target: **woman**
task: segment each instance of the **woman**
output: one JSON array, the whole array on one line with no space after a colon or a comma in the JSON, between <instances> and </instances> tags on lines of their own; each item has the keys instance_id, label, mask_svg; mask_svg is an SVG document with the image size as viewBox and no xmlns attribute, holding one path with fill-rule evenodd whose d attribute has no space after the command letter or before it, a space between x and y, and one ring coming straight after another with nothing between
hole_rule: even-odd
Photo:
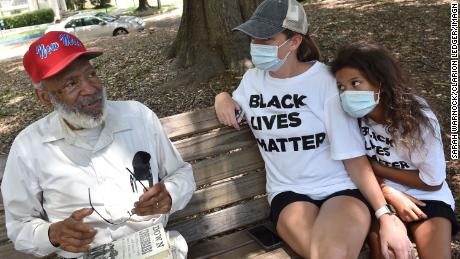
<instances>
[{"instance_id":1,"label":"woman","mask_svg":"<svg viewBox=\"0 0 460 259\"><path fill-rule=\"evenodd\" d=\"M341 99L344 110L352 117L359 118L362 135L364 136L367 154L371 159L371 165L376 175L384 179L381 184L382 190L387 201L394 206L398 215L405 223L416 244L419 258L451 258L450 238L458 231L458 224L454 212L455 202L446 181L445 161L439 123L425 101L411 93L407 76L390 54L382 47L364 42L357 42L342 48L331 66L332 72L336 75L337 83L341 90ZM378 243L378 224L373 224L369 240L373 258L381 258Z\"/></svg>"},{"instance_id":2,"label":"woman","mask_svg":"<svg viewBox=\"0 0 460 259\"><path fill-rule=\"evenodd\" d=\"M246 71L239 86L233 93L233 99L227 92L216 96L215 107L218 118L224 124L238 128L236 113L243 111L257 140L265 164L267 175L267 191L271 209L271 218L279 234L294 251L306 258L354 258L358 256L369 229L371 218L364 195L375 210L380 224L381 245L383 253L387 258L389 247L400 258L410 258L411 245L401 223L389 210L365 154L358 128L355 121L343 112L334 79L325 65L319 62L319 50L307 33L308 27L305 12L302 5L293 0L266 0L258 6L250 20L235 28L251 36L251 57L256 68Z\"/></svg>"}]
</instances>

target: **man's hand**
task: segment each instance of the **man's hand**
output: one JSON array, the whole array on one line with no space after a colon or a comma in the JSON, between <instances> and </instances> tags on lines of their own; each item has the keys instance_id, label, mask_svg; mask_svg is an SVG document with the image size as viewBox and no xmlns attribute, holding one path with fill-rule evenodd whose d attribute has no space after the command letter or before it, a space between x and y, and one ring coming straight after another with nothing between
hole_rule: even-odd
<instances>
[{"instance_id":1,"label":"man's hand","mask_svg":"<svg viewBox=\"0 0 460 259\"><path fill-rule=\"evenodd\" d=\"M428 218L427 215L418 207L423 207L427 205L419 200L405 193L399 191L389 186L385 186L382 190L386 200L392 205L393 205L399 217L405 222L410 222Z\"/></svg>"},{"instance_id":2,"label":"man's hand","mask_svg":"<svg viewBox=\"0 0 460 259\"><path fill-rule=\"evenodd\" d=\"M396 259L410 259L414 258L412 250L412 244L407 236L407 232L406 228L404 224L399 218L394 215L384 214L379 219L380 227L379 234L380 238L382 255L387 259L391 258L390 257L390 249L394 255Z\"/></svg>"},{"instance_id":3,"label":"man's hand","mask_svg":"<svg viewBox=\"0 0 460 259\"><path fill-rule=\"evenodd\" d=\"M57 222L50 225L48 233L49 239L51 243L55 246L59 246L62 250L75 253L85 252L90 248L90 244L93 240L96 233L96 230L87 224L83 223L83 219L88 216L92 214L93 210L90 208L85 208L73 212L71 216L62 221Z\"/></svg>"},{"instance_id":4,"label":"man's hand","mask_svg":"<svg viewBox=\"0 0 460 259\"><path fill-rule=\"evenodd\" d=\"M144 194L140 196L139 201L134 203L134 207L132 212L140 216L150 215L157 214L164 214L169 212L171 208L172 204L172 200L170 195L165 186L164 183L158 183L147 190L144 189Z\"/></svg>"}]
</instances>

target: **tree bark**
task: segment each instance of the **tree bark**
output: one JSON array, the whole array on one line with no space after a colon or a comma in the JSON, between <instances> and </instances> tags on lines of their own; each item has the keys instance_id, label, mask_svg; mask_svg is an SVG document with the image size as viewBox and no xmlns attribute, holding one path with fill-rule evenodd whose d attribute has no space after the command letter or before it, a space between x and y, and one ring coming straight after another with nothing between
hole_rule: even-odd
<instances>
[{"instance_id":1,"label":"tree bark","mask_svg":"<svg viewBox=\"0 0 460 259\"><path fill-rule=\"evenodd\" d=\"M227 69L239 72L243 72L245 60L249 60L249 38L241 32L232 32L233 28L249 19L256 7L263 0L184 0L183 5L183 12L181 22L177 36L168 53L169 58L174 58L177 65L184 68L188 68L187 73L195 76L195 80L200 79L205 80Z\"/></svg>"},{"instance_id":2,"label":"tree bark","mask_svg":"<svg viewBox=\"0 0 460 259\"><path fill-rule=\"evenodd\" d=\"M149 9L150 6L149 5L147 0L139 0L139 5L137 9L135 10L140 11L144 11L148 9Z\"/></svg>"}]
</instances>

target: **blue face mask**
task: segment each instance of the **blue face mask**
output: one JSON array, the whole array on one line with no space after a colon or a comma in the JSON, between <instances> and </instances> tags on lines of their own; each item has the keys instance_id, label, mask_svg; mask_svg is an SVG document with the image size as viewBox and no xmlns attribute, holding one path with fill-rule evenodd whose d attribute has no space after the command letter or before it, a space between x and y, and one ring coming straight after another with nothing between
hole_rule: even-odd
<instances>
[{"instance_id":1,"label":"blue face mask","mask_svg":"<svg viewBox=\"0 0 460 259\"><path fill-rule=\"evenodd\" d=\"M290 40L289 39L280 45L281 46L271 45L257 44L251 43L250 48L250 52L252 59L253 64L258 68L264 70L271 71L275 71L279 70L286 60L291 51L289 51L283 59L278 59L278 49Z\"/></svg>"},{"instance_id":2,"label":"blue face mask","mask_svg":"<svg viewBox=\"0 0 460 259\"><path fill-rule=\"evenodd\" d=\"M372 111L377 105L379 103L380 91L376 94L378 95L377 100L374 99L374 91L359 91L347 90L340 94L341 103L342 107L346 113L355 118L359 118L363 117Z\"/></svg>"}]
</instances>

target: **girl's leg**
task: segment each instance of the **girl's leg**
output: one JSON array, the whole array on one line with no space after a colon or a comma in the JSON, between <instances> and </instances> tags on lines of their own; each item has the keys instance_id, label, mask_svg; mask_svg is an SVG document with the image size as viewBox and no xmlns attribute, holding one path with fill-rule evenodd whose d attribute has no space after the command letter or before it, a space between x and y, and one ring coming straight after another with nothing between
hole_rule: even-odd
<instances>
[{"instance_id":1,"label":"girl's leg","mask_svg":"<svg viewBox=\"0 0 460 259\"><path fill-rule=\"evenodd\" d=\"M369 230L371 220L369 211L367 207L363 202L356 198L348 196L336 196L324 202L314 224L311 236L311 258L315 259L319 258L323 259L331 258L335 259L348 258L357 258L360 252Z\"/></svg>"},{"instance_id":2,"label":"girl's leg","mask_svg":"<svg viewBox=\"0 0 460 259\"><path fill-rule=\"evenodd\" d=\"M419 259L451 259L451 223L448 219L440 217L435 217L419 223L414 224L410 227L414 237L417 248Z\"/></svg>"},{"instance_id":3,"label":"girl's leg","mask_svg":"<svg viewBox=\"0 0 460 259\"><path fill-rule=\"evenodd\" d=\"M384 257L381 251L380 239L379 234L379 225L378 220L373 217L372 219L371 226L370 230L367 237L367 243L370 249L370 258L373 259L384 259ZM394 259L395 258L394 254L390 248L389 253L390 259Z\"/></svg>"},{"instance_id":4,"label":"girl's leg","mask_svg":"<svg viewBox=\"0 0 460 259\"><path fill-rule=\"evenodd\" d=\"M277 223L276 230L281 237L295 252L304 258L310 258L310 244L312 228L318 213L318 207L312 203L301 201L297 201L286 206L281 212Z\"/></svg>"},{"instance_id":5,"label":"girl's leg","mask_svg":"<svg viewBox=\"0 0 460 259\"><path fill-rule=\"evenodd\" d=\"M381 252L380 242L379 235L379 225L377 220L373 218L371 223L371 227L367 237L367 242L370 249L370 258L375 259L382 259L384 258Z\"/></svg>"}]
</instances>

